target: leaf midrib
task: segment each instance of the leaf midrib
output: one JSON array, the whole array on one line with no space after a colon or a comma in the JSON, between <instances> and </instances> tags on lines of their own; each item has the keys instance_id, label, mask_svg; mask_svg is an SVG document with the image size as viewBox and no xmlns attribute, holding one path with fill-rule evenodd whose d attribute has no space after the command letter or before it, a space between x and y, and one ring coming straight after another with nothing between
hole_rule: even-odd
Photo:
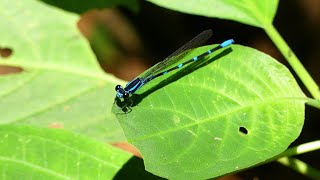
<instances>
[{"instance_id":1,"label":"leaf midrib","mask_svg":"<svg viewBox=\"0 0 320 180\"><path fill-rule=\"evenodd\" d=\"M197 126L214 120L219 118L225 116L235 113L244 109L249 108L255 107L266 104L283 102L286 101L291 101L293 100L305 102L305 100L304 98L294 97L280 97L282 98L276 97L278 98L273 97L273 98L264 99L263 102L259 101L259 103L255 102L252 102L252 103L245 106L240 106L237 108L235 108L231 111L229 111L214 117L209 117L208 119L204 119L199 121L194 120L194 122L180 127L174 128L164 131L146 135L140 137L129 139L128 138L128 142L132 142L139 141L157 136L158 137L164 134L166 134L181 130L186 129L193 126ZM158 108L152 110L157 110L169 111L169 112L177 114L177 113L181 114L180 112L165 108Z\"/></svg>"},{"instance_id":2,"label":"leaf midrib","mask_svg":"<svg viewBox=\"0 0 320 180\"><path fill-rule=\"evenodd\" d=\"M28 38L27 34L28 33L23 31L24 28L18 28L18 27L13 19L9 16L5 14L4 8L1 8L0 12L3 16L7 18L9 22L11 22L14 27L15 30L18 31L18 34L21 35L21 38L26 40L33 48L31 48L34 55L38 61L37 62L42 64L29 63L15 62L9 59L4 60L3 58L0 62L0 65L14 66L23 68L25 70L31 69L42 70L46 70L75 74L81 76L90 77L98 79L100 79L113 83L117 83L120 81L115 78L110 77L112 76L107 76L97 65L97 73L94 72L96 71L89 72L91 71L83 71L75 69L71 67L67 68L62 68L62 64L61 66L56 66L55 64L45 65L42 63L40 54L38 52L40 51L38 46L29 38Z\"/></svg>"},{"instance_id":3,"label":"leaf midrib","mask_svg":"<svg viewBox=\"0 0 320 180\"><path fill-rule=\"evenodd\" d=\"M76 152L82 154L91 159L95 160L100 163L107 165L108 165L108 167L116 169L119 169L120 166L117 166L111 163L100 158L89 153L90 152L80 151L80 150L75 148L70 145L63 143L59 141L48 138L45 138L41 136L38 136L34 134L31 134L27 136L31 138L36 138L40 139L45 142L53 143L54 144L59 145L64 148L67 149L72 150L70 151ZM22 135L14 132L11 132L12 135L20 136ZM78 136L80 135L75 135L75 137ZM0 157L4 157L5 156L0 156ZM24 162L26 161L22 161L20 162ZM31 164L30 162L29 164ZM41 167L40 165L39 167Z\"/></svg>"},{"instance_id":4,"label":"leaf midrib","mask_svg":"<svg viewBox=\"0 0 320 180\"><path fill-rule=\"evenodd\" d=\"M54 102L56 103L49 104L46 106L40 109L40 108L35 111L34 111L23 117L12 120L12 122L17 123L18 121L22 121L29 118L30 117L40 114L47 111L48 110L59 105L61 105L65 104L65 103L82 96L95 90L102 86L100 85L96 85L98 86L93 86L89 88L85 89L77 94L71 95L67 98L65 98L60 101Z\"/></svg>"},{"instance_id":5,"label":"leaf midrib","mask_svg":"<svg viewBox=\"0 0 320 180\"><path fill-rule=\"evenodd\" d=\"M44 168L40 166L24 161L11 158L3 157L5 156L0 156L0 160L2 160L6 162L12 162L17 164L21 164L41 171L54 176L59 178L66 179L71 179L69 180L73 179L69 177L56 172L47 168Z\"/></svg>"}]
</instances>

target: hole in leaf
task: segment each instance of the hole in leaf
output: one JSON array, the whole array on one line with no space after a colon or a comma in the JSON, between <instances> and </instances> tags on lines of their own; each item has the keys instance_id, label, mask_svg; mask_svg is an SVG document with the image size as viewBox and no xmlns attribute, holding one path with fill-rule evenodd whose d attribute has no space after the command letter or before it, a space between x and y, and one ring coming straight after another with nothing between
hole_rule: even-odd
<instances>
[{"instance_id":1,"label":"hole in leaf","mask_svg":"<svg viewBox=\"0 0 320 180\"><path fill-rule=\"evenodd\" d=\"M12 49L8 48L0 48L0 56L4 58L7 58L12 55L12 51L13 53Z\"/></svg>"},{"instance_id":2,"label":"hole in leaf","mask_svg":"<svg viewBox=\"0 0 320 180\"><path fill-rule=\"evenodd\" d=\"M10 74L19 73L23 71L23 69L19 67L9 66L0 66L0 75L5 75Z\"/></svg>"},{"instance_id":3,"label":"hole in leaf","mask_svg":"<svg viewBox=\"0 0 320 180\"><path fill-rule=\"evenodd\" d=\"M239 130L239 132L245 135L249 134L248 133L248 130L244 127L240 127Z\"/></svg>"}]
</instances>

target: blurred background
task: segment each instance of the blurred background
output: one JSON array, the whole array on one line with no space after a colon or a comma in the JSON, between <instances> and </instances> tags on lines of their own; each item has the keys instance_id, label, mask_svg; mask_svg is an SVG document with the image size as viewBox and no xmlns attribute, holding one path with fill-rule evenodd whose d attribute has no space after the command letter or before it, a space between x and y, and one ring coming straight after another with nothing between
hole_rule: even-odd
<instances>
[{"instance_id":1,"label":"blurred background","mask_svg":"<svg viewBox=\"0 0 320 180\"><path fill-rule=\"evenodd\" d=\"M181 13L162 8L145 1L140 1L140 8L138 12L133 12L121 7L103 10L94 10L83 14L81 19L78 24L81 31L89 40L92 48L105 71L113 74L119 78L129 81L151 66L160 61L173 52L186 42L204 30L208 29L212 29L214 33L208 44L217 44L232 37L238 45L239 44L257 49L273 57L289 68L294 75L295 74L273 43L262 29L226 20L209 18ZM320 1L314 0L298 0L296 1L280 1L277 13L274 21L274 25L315 80L320 86ZM220 179L309 179L296 172L275 162L274 162L229 176ZM291 146L319 139L320 135L320 110L306 106L306 118L304 127L301 135ZM145 174L146 179L159 179L145 172L142 160L137 158L129 162L123 170L118 175L116 179L133 178L135 173L137 178ZM320 151L316 151L296 157L319 169L320 169ZM306 90L297 77L296 78L304 92L310 97L310 95ZM131 175L126 171L131 171Z\"/></svg>"}]
</instances>

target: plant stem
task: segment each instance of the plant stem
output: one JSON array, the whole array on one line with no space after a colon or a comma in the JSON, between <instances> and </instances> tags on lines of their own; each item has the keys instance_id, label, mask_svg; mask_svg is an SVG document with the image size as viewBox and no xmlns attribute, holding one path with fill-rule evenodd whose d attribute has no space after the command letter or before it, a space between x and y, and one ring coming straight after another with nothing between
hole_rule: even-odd
<instances>
[{"instance_id":1,"label":"plant stem","mask_svg":"<svg viewBox=\"0 0 320 180\"><path fill-rule=\"evenodd\" d=\"M285 58L306 87L311 94L315 99L320 99L320 93L318 85L315 82L310 75L296 56L285 41L284 40L276 29L272 24L271 24L267 26L266 25L264 29L268 35L280 51Z\"/></svg>"},{"instance_id":2,"label":"plant stem","mask_svg":"<svg viewBox=\"0 0 320 180\"><path fill-rule=\"evenodd\" d=\"M306 153L312 151L319 150L320 148L320 140L315 140L317 141L310 142L303 144L297 146L292 148L287 149L287 150L279 155L279 156L283 157L284 156L290 156Z\"/></svg>"},{"instance_id":3,"label":"plant stem","mask_svg":"<svg viewBox=\"0 0 320 180\"><path fill-rule=\"evenodd\" d=\"M300 160L293 158L284 157L277 160L277 161L283 165L284 165L293 169L302 174L315 179L320 179L320 171L314 168Z\"/></svg>"},{"instance_id":4,"label":"plant stem","mask_svg":"<svg viewBox=\"0 0 320 180\"><path fill-rule=\"evenodd\" d=\"M320 109L320 100L318 100L310 98L306 98L306 104L310 106L312 106L316 108Z\"/></svg>"},{"instance_id":5,"label":"plant stem","mask_svg":"<svg viewBox=\"0 0 320 180\"><path fill-rule=\"evenodd\" d=\"M313 151L318 150L320 149L320 140L315 140L317 141L314 141L299 145L295 147L290 148L285 151L284 152L273 157L269 159L264 162L263 163L263 164L274 161L277 159L283 158L284 157L288 157L292 156L309 152Z\"/></svg>"}]
</instances>

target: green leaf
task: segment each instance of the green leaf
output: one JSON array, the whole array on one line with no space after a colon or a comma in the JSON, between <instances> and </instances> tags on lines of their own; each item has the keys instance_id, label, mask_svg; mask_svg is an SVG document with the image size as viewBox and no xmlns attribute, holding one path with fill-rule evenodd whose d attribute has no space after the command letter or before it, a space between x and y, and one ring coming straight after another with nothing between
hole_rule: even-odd
<instances>
[{"instance_id":1,"label":"green leaf","mask_svg":"<svg viewBox=\"0 0 320 180\"><path fill-rule=\"evenodd\" d=\"M135 12L137 12L139 7L138 5L138 1L136 0L129 0L131 1L123 0L92 0L88 1L84 0L70 0L66 1L62 0L40 0L42 1L55 6L59 7L68 11L69 11L82 14L83 13L92 9L96 9L111 8L117 6L123 6Z\"/></svg>"},{"instance_id":2,"label":"green leaf","mask_svg":"<svg viewBox=\"0 0 320 180\"><path fill-rule=\"evenodd\" d=\"M304 120L304 110L305 96L287 68L269 56L256 50L238 45L232 45L231 48L225 49L211 55L206 59L192 64L179 71L162 76L150 82L137 91L129 101L119 101L113 106L113 111L117 116L127 138L142 154L147 170L157 175L170 179L208 179L246 168L262 162L284 151L300 134ZM210 47L197 48L187 57L179 62L183 62L206 51ZM121 109L117 106L123 104L131 105L133 106ZM123 110L128 110L125 115Z\"/></svg>"},{"instance_id":3,"label":"green leaf","mask_svg":"<svg viewBox=\"0 0 320 180\"><path fill-rule=\"evenodd\" d=\"M0 167L2 174L2 179L19 179L23 178L30 179L112 179L115 175L132 156L125 152L106 144L98 142L88 138L70 133L63 130L33 128L25 126L18 126L6 125L0 127Z\"/></svg>"},{"instance_id":4,"label":"green leaf","mask_svg":"<svg viewBox=\"0 0 320 180\"><path fill-rule=\"evenodd\" d=\"M0 18L0 48L8 48L12 49L12 55L6 58L0 57L0 65L17 66L23 68L23 72L0 77L0 112L1 116L0 121L1 124L15 123L30 124L43 127L54 126L63 127L72 131L85 134L106 141L123 141L124 137L120 126L111 112L111 108L115 94L114 90L117 80L110 76L105 75L92 52L88 43L83 37L78 30L76 24L79 18L77 15L65 12L56 8L50 7L40 1L30 0L15 2L5 0L0 2L0 7L1 11Z\"/></svg>"},{"instance_id":5,"label":"green leaf","mask_svg":"<svg viewBox=\"0 0 320 180\"><path fill-rule=\"evenodd\" d=\"M278 0L219 0L187 0L189 1L181 0L147 0L159 6L173 10L178 11L185 13L210 17L226 19L232 20L253 26L262 27L266 24L271 24L275 15L277 8Z\"/></svg>"}]
</instances>

